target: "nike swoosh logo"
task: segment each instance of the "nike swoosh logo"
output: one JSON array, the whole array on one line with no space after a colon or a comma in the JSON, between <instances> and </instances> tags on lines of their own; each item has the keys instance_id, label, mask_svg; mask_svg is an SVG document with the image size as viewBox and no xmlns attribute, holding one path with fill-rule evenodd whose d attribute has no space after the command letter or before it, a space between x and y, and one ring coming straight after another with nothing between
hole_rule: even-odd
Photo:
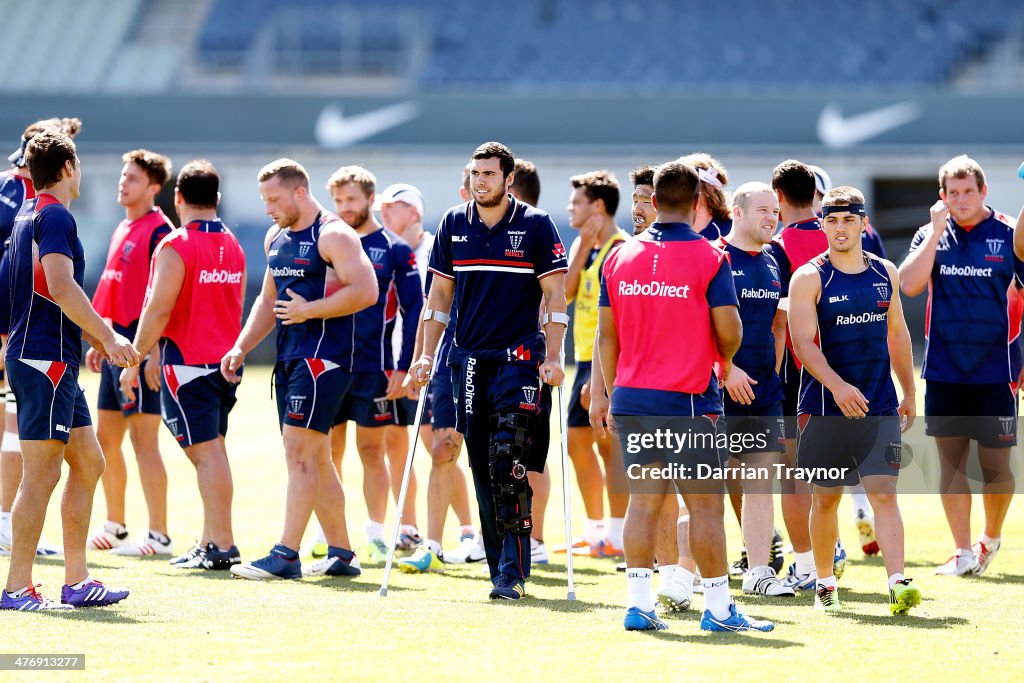
<instances>
[{"instance_id":1,"label":"nike swoosh logo","mask_svg":"<svg viewBox=\"0 0 1024 683\"><path fill-rule=\"evenodd\" d=\"M830 103L825 106L820 115L817 124L817 133L823 144L834 149L848 148L875 137L919 118L921 114L920 108L916 103L908 101L845 118L837 105Z\"/></svg>"},{"instance_id":2,"label":"nike swoosh logo","mask_svg":"<svg viewBox=\"0 0 1024 683\"><path fill-rule=\"evenodd\" d=\"M403 124L417 117L420 112L420 106L413 102L405 102L349 117L344 117L342 107L334 104L327 104L319 114L315 124L315 137L320 145L329 149L339 149L353 144L382 132Z\"/></svg>"}]
</instances>

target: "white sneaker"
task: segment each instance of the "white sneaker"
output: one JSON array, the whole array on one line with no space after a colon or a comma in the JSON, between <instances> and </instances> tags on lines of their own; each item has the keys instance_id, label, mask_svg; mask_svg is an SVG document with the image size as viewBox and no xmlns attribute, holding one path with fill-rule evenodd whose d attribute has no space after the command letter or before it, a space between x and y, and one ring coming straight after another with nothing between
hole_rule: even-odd
<instances>
[{"instance_id":1,"label":"white sneaker","mask_svg":"<svg viewBox=\"0 0 1024 683\"><path fill-rule=\"evenodd\" d=\"M129 556L138 557L159 555L168 556L172 555L171 543L170 538L165 544L151 532L145 537L135 542L126 542L110 550L110 554L121 556Z\"/></svg>"},{"instance_id":2,"label":"white sneaker","mask_svg":"<svg viewBox=\"0 0 1024 683\"><path fill-rule=\"evenodd\" d=\"M942 566L938 567L935 573L936 575L955 576L963 576L969 574L978 573L979 564L974 552L969 550L958 550L955 554L948 559Z\"/></svg>"},{"instance_id":3,"label":"white sneaker","mask_svg":"<svg viewBox=\"0 0 1024 683\"><path fill-rule=\"evenodd\" d=\"M787 585L775 575L773 568L769 566L759 566L749 570L744 577L742 588L744 594L756 594L773 597L795 597L795 591L793 587Z\"/></svg>"},{"instance_id":4,"label":"white sneaker","mask_svg":"<svg viewBox=\"0 0 1024 683\"><path fill-rule=\"evenodd\" d=\"M128 543L129 534L126 528L122 527L118 531L119 525L113 525L108 521L88 539L87 545L87 549L96 550L110 550L114 548Z\"/></svg>"},{"instance_id":5,"label":"white sneaker","mask_svg":"<svg viewBox=\"0 0 1024 683\"><path fill-rule=\"evenodd\" d=\"M686 581L677 581L674 577L678 575L678 571L672 579L659 589L656 595L658 603L662 605L665 609L671 612L681 612L687 610L691 606L694 590L693 584L687 585Z\"/></svg>"},{"instance_id":6,"label":"white sneaker","mask_svg":"<svg viewBox=\"0 0 1024 683\"><path fill-rule=\"evenodd\" d=\"M1001 541L997 542L994 547L989 547L980 541L971 546L977 561L977 565L973 572L974 574L979 575L983 574L1001 547Z\"/></svg>"},{"instance_id":7,"label":"white sneaker","mask_svg":"<svg viewBox=\"0 0 1024 683\"><path fill-rule=\"evenodd\" d=\"M531 537L530 541L531 549L531 564L545 565L549 564L549 557L544 543Z\"/></svg>"},{"instance_id":8,"label":"white sneaker","mask_svg":"<svg viewBox=\"0 0 1024 683\"><path fill-rule=\"evenodd\" d=\"M44 538L40 538L37 548L36 557L59 557L63 556L63 550L58 546L49 544ZM6 534L0 531L0 557L8 557L11 553L12 539Z\"/></svg>"},{"instance_id":9,"label":"white sneaker","mask_svg":"<svg viewBox=\"0 0 1024 683\"><path fill-rule=\"evenodd\" d=\"M442 559L445 563L456 564L473 563L482 561L486 559L486 554L483 547L482 536L478 534L471 536L467 534L462 537L459 547L451 551L444 551L442 555Z\"/></svg>"}]
</instances>

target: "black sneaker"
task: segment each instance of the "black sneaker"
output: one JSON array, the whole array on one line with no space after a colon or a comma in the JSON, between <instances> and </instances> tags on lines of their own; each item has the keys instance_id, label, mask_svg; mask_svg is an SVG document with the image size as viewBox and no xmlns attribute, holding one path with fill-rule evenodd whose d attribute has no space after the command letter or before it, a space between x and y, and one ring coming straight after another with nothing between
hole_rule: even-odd
<instances>
[{"instance_id":1,"label":"black sneaker","mask_svg":"<svg viewBox=\"0 0 1024 683\"><path fill-rule=\"evenodd\" d=\"M229 548L223 550L217 546L213 542L209 542L206 547L202 552L199 564L203 569L212 570L227 570L234 565L240 564L240 554L237 546L233 545Z\"/></svg>"},{"instance_id":2,"label":"black sneaker","mask_svg":"<svg viewBox=\"0 0 1024 683\"><path fill-rule=\"evenodd\" d=\"M741 553L741 557L730 566L729 573L730 576L744 576L748 569L748 560L745 548Z\"/></svg>"},{"instance_id":3,"label":"black sneaker","mask_svg":"<svg viewBox=\"0 0 1024 683\"><path fill-rule=\"evenodd\" d=\"M777 527L773 532L772 542L770 548L770 553L769 564L774 570L777 575L782 569L784 565L784 561L783 544L784 540Z\"/></svg>"}]
</instances>

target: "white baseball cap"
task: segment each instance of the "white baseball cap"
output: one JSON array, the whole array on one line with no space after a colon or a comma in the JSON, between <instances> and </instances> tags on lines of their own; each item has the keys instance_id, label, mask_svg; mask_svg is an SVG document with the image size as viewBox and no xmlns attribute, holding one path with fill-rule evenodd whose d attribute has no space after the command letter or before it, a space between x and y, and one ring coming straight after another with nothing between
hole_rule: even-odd
<instances>
[{"instance_id":1,"label":"white baseball cap","mask_svg":"<svg viewBox=\"0 0 1024 683\"><path fill-rule=\"evenodd\" d=\"M394 184L389 186L382 192L376 195L372 210L379 211L382 205L397 202L404 202L418 209L421 219L424 215L424 200L421 192L414 186L407 184Z\"/></svg>"},{"instance_id":2,"label":"white baseball cap","mask_svg":"<svg viewBox=\"0 0 1024 683\"><path fill-rule=\"evenodd\" d=\"M832 183L830 177L826 171L820 167L813 165L809 165L809 169L813 172L815 179L816 189L818 193L824 195L832 189Z\"/></svg>"}]
</instances>

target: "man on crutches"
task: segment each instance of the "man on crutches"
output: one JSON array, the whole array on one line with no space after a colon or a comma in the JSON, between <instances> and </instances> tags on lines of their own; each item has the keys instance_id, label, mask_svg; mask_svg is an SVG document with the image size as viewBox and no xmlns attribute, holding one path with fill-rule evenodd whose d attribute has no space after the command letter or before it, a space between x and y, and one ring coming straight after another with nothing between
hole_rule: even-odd
<instances>
[{"instance_id":1,"label":"man on crutches","mask_svg":"<svg viewBox=\"0 0 1024 683\"><path fill-rule=\"evenodd\" d=\"M565 249L548 214L516 200L507 194L514 177L514 158L507 146L492 142L477 147L471 163L470 181L473 200L449 210L441 220L429 264L435 277L424 314L424 349L436 348L454 304L459 320L447 361L453 372L457 430L465 436L480 512L482 532L492 584L491 599L519 600L524 594L530 570L531 495L526 470L543 471L547 453L549 432L549 390L543 385L560 386L565 376L559 359L567 320L564 287L567 265ZM434 359L424 355L409 370L420 386L428 382ZM543 335L537 324L537 312L544 299Z\"/></svg>"}]
</instances>

